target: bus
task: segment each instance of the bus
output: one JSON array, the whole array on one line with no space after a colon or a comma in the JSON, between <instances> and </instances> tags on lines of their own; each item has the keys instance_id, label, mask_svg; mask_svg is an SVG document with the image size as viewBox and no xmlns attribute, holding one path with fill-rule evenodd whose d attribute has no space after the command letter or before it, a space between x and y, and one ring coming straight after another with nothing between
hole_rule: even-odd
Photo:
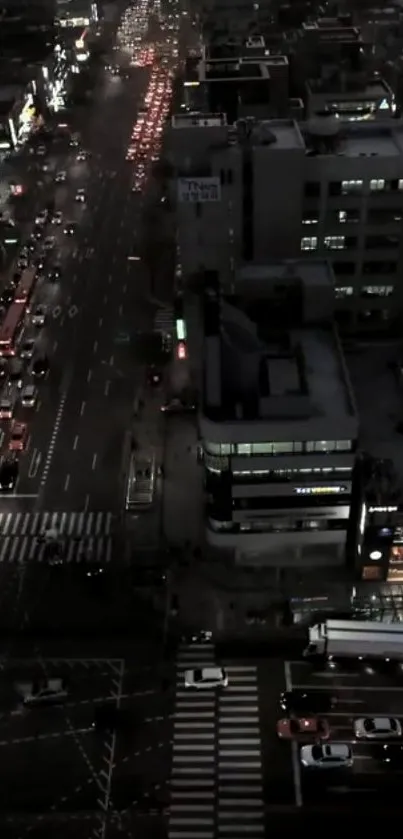
<instances>
[{"instance_id":1,"label":"bus","mask_svg":"<svg viewBox=\"0 0 403 839\"><path fill-rule=\"evenodd\" d=\"M136 454L131 455L129 471L126 494L126 510L130 511L149 508L153 502L155 487L155 457L140 456Z\"/></svg>"},{"instance_id":2,"label":"bus","mask_svg":"<svg viewBox=\"0 0 403 839\"><path fill-rule=\"evenodd\" d=\"M35 285L37 268L33 267L30 267L24 270L21 278L18 284L15 294L14 302L18 304L21 303L28 304L32 295Z\"/></svg>"},{"instance_id":3,"label":"bus","mask_svg":"<svg viewBox=\"0 0 403 839\"><path fill-rule=\"evenodd\" d=\"M26 303L18 303L14 302L10 307L0 328L0 356L11 356L15 355L16 349L16 345L23 322L26 308Z\"/></svg>"}]
</instances>

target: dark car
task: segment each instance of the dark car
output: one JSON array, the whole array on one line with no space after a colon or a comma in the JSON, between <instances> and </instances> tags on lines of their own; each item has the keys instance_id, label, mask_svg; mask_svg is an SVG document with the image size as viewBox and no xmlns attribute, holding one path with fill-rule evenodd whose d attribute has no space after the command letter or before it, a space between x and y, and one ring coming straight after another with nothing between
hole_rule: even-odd
<instances>
[{"instance_id":1,"label":"dark car","mask_svg":"<svg viewBox=\"0 0 403 839\"><path fill-rule=\"evenodd\" d=\"M330 694L323 690L312 690L295 689L283 692L280 697L280 706L283 711L290 714L321 713L329 713L334 706L335 702L334 698Z\"/></svg>"},{"instance_id":2,"label":"dark car","mask_svg":"<svg viewBox=\"0 0 403 839\"><path fill-rule=\"evenodd\" d=\"M42 239L43 237L43 229L42 225L35 225L32 236L37 240L37 241Z\"/></svg>"},{"instance_id":3,"label":"dark car","mask_svg":"<svg viewBox=\"0 0 403 839\"><path fill-rule=\"evenodd\" d=\"M18 478L19 468L17 458L11 457L3 460L0 465L0 491L5 492L9 492L14 490Z\"/></svg>"},{"instance_id":4,"label":"dark car","mask_svg":"<svg viewBox=\"0 0 403 839\"><path fill-rule=\"evenodd\" d=\"M32 366L32 375L35 380L40 380L45 378L48 372L49 368L49 364L48 360L46 356L42 356L35 359Z\"/></svg>"},{"instance_id":5,"label":"dark car","mask_svg":"<svg viewBox=\"0 0 403 839\"><path fill-rule=\"evenodd\" d=\"M60 279L62 272L61 266L57 264L51 266L48 271L47 274L47 279L51 282L55 282Z\"/></svg>"},{"instance_id":6,"label":"dark car","mask_svg":"<svg viewBox=\"0 0 403 839\"><path fill-rule=\"evenodd\" d=\"M20 281L22 276L22 272L20 271L15 271L13 274L11 282L11 286L15 288L16 288Z\"/></svg>"},{"instance_id":7,"label":"dark car","mask_svg":"<svg viewBox=\"0 0 403 839\"><path fill-rule=\"evenodd\" d=\"M69 222L65 225L64 230L64 234L66 235L70 235L70 236L75 234L77 226L75 222Z\"/></svg>"},{"instance_id":8,"label":"dark car","mask_svg":"<svg viewBox=\"0 0 403 839\"><path fill-rule=\"evenodd\" d=\"M376 744L373 748L372 756L376 760L386 769L403 771L403 745L395 743L391 744L384 744L386 745Z\"/></svg>"},{"instance_id":9,"label":"dark car","mask_svg":"<svg viewBox=\"0 0 403 839\"><path fill-rule=\"evenodd\" d=\"M4 289L0 296L0 305L7 307L10 305L14 298L15 290L14 288L7 288L5 289Z\"/></svg>"}]
</instances>

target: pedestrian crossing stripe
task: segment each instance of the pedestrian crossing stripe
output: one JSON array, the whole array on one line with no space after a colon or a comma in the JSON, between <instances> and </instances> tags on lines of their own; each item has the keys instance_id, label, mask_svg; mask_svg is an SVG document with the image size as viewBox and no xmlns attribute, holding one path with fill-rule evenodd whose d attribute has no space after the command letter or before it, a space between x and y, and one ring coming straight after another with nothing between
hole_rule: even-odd
<instances>
[{"instance_id":1,"label":"pedestrian crossing stripe","mask_svg":"<svg viewBox=\"0 0 403 839\"><path fill-rule=\"evenodd\" d=\"M54 530L62 537L76 538L108 536L112 534L114 519L112 513L98 512L45 512L33 513L13 512L11 513L0 513L0 543L3 537L23 537L42 536L49 530Z\"/></svg>"},{"instance_id":2,"label":"pedestrian crossing stripe","mask_svg":"<svg viewBox=\"0 0 403 839\"><path fill-rule=\"evenodd\" d=\"M174 328L174 321L175 321L173 309L158 309L155 315L154 320L154 329L156 332L167 333L172 333Z\"/></svg>"},{"instance_id":3,"label":"pedestrian crossing stripe","mask_svg":"<svg viewBox=\"0 0 403 839\"><path fill-rule=\"evenodd\" d=\"M61 554L61 564L82 563L91 563L103 565L111 562L113 541L112 537L87 537L83 539L68 540L64 543ZM39 543L29 535L19 537L7 536L0 540L0 564L4 563L9 564L42 563L48 562L47 546L44 542Z\"/></svg>"},{"instance_id":4,"label":"pedestrian crossing stripe","mask_svg":"<svg viewBox=\"0 0 403 839\"><path fill-rule=\"evenodd\" d=\"M265 835L261 735L259 714L257 666L221 663L228 674L229 684L224 691L207 690L193 691L184 689L183 672L186 668L216 666L215 645L193 643L180 645L176 659L177 681L175 701L171 777L170 812L167 839L215 839L217 832L222 836L248 835L248 839L256 839Z\"/></svg>"}]
</instances>

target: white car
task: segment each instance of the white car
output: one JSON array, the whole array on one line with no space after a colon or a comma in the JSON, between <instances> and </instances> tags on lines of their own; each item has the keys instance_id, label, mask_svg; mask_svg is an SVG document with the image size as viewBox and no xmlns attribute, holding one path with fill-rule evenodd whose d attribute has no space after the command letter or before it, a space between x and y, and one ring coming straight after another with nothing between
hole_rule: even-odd
<instances>
[{"instance_id":1,"label":"white car","mask_svg":"<svg viewBox=\"0 0 403 839\"><path fill-rule=\"evenodd\" d=\"M23 388L21 395L21 401L22 407L27 408L31 408L35 407L37 399L37 390L35 386L31 385L27 385L27 386Z\"/></svg>"},{"instance_id":2,"label":"white car","mask_svg":"<svg viewBox=\"0 0 403 839\"><path fill-rule=\"evenodd\" d=\"M330 743L328 744L318 743L313 745L307 745L302 747L300 753L300 758L302 765L309 768L326 769L331 769L349 767L353 766L353 757L351 748L348 744L338 743Z\"/></svg>"},{"instance_id":3,"label":"white car","mask_svg":"<svg viewBox=\"0 0 403 839\"><path fill-rule=\"evenodd\" d=\"M68 693L65 681L60 678L49 678L37 683L33 682L16 684L16 691L21 698L24 705L30 707L45 704L58 704L66 700Z\"/></svg>"},{"instance_id":4,"label":"white car","mask_svg":"<svg viewBox=\"0 0 403 839\"><path fill-rule=\"evenodd\" d=\"M52 224L57 225L61 225L63 220L63 213L60 211L56 211L53 216L52 219Z\"/></svg>"},{"instance_id":5,"label":"white car","mask_svg":"<svg viewBox=\"0 0 403 839\"><path fill-rule=\"evenodd\" d=\"M66 181L67 177L67 173L65 171L61 171L57 173L55 177L55 182L58 183L62 183Z\"/></svg>"},{"instance_id":6,"label":"white car","mask_svg":"<svg viewBox=\"0 0 403 839\"><path fill-rule=\"evenodd\" d=\"M45 238L43 246L46 251L52 250L55 246L55 239L53 236L49 236Z\"/></svg>"},{"instance_id":7,"label":"white car","mask_svg":"<svg viewBox=\"0 0 403 839\"><path fill-rule=\"evenodd\" d=\"M32 315L31 322L33 326L45 326L46 314L47 308L41 303L35 310Z\"/></svg>"},{"instance_id":8,"label":"white car","mask_svg":"<svg viewBox=\"0 0 403 839\"><path fill-rule=\"evenodd\" d=\"M356 739L384 739L397 738L402 736L402 726L398 719L385 717L373 717L369 718L360 718L355 720L354 727L354 731Z\"/></svg>"},{"instance_id":9,"label":"white car","mask_svg":"<svg viewBox=\"0 0 403 839\"><path fill-rule=\"evenodd\" d=\"M218 687L226 687L228 684L228 677L225 670L220 667L206 667L201 669L186 670L184 674L184 683L186 688L203 689L210 689Z\"/></svg>"}]
</instances>

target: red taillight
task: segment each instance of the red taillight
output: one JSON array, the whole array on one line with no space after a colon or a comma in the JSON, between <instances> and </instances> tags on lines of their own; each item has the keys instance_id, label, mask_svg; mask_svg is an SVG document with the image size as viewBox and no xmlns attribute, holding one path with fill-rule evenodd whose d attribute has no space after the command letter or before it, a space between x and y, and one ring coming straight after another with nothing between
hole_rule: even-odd
<instances>
[{"instance_id":1,"label":"red taillight","mask_svg":"<svg viewBox=\"0 0 403 839\"><path fill-rule=\"evenodd\" d=\"M187 353L186 346L184 342L179 342L178 344L177 351L178 359L181 360L185 360L187 357Z\"/></svg>"}]
</instances>

